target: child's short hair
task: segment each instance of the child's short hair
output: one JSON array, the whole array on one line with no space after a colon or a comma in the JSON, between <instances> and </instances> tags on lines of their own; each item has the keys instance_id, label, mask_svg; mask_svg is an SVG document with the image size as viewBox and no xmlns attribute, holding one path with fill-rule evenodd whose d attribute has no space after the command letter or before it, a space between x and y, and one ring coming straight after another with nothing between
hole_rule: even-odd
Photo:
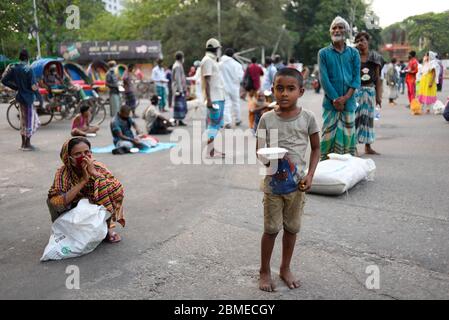
<instances>
[{"instance_id":1,"label":"child's short hair","mask_svg":"<svg viewBox=\"0 0 449 320\"><path fill-rule=\"evenodd\" d=\"M87 112L90 108L90 106L88 105L82 105L80 108L80 112L81 114Z\"/></svg>"},{"instance_id":2,"label":"child's short hair","mask_svg":"<svg viewBox=\"0 0 449 320\"><path fill-rule=\"evenodd\" d=\"M284 69L280 69L276 74L274 78L274 83L278 77L282 76L286 76L295 78L298 82L299 87L302 88L303 86L303 77L301 73L296 69L292 68L282 68Z\"/></svg>"},{"instance_id":3,"label":"child's short hair","mask_svg":"<svg viewBox=\"0 0 449 320\"><path fill-rule=\"evenodd\" d=\"M157 105L159 101L159 97L157 95L153 95L150 100L150 101L153 105Z\"/></svg>"}]
</instances>

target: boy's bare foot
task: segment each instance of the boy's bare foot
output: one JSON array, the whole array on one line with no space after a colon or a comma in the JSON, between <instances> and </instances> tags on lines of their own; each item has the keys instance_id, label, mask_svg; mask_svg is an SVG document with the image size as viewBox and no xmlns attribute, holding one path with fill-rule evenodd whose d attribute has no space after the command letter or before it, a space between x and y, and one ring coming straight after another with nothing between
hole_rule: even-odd
<instances>
[{"instance_id":1,"label":"boy's bare foot","mask_svg":"<svg viewBox=\"0 0 449 320\"><path fill-rule=\"evenodd\" d=\"M268 292L272 292L276 289L272 279L271 277L271 273L269 272L260 272L259 286L260 290Z\"/></svg>"},{"instance_id":2,"label":"boy's bare foot","mask_svg":"<svg viewBox=\"0 0 449 320\"><path fill-rule=\"evenodd\" d=\"M291 272L290 269L281 269L280 273L280 277L290 289L295 289L300 287L300 283L298 279L297 281L294 276Z\"/></svg>"}]
</instances>

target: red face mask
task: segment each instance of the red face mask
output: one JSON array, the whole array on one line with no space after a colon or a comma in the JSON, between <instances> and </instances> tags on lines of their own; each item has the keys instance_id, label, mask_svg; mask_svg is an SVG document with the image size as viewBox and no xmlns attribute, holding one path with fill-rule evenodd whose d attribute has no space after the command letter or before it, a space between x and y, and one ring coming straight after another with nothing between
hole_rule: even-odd
<instances>
[{"instance_id":1,"label":"red face mask","mask_svg":"<svg viewBox=\"0 0 449 320\"><path fill-rule=\"evenodd\" d=\"M76 167L80 169L82 168L82 164L84 160L84 156L80 156L76 158L72 158L75 160Z\"/></svg>"},{"instance_id":2,"label":"red face mask","mask_svg":"<svg viewBox=\"0 0 449 320\"><path fill-rule=\"evenodd\" d=\"M80 169L82 169L82 165L84 161L85 158L90 158L92 157L87 155L83 155L76 158L73 158L75 162L76 167Z\"/></svg>"}]
</instances>

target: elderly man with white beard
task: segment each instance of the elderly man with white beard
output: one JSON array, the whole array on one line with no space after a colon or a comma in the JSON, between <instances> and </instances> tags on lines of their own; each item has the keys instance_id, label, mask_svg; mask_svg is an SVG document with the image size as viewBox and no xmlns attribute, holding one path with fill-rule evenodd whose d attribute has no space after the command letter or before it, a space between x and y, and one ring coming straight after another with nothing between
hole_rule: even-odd
<instances>
[{"instance_id":1,"label":"elderly man with white beard","mask_svg":"<svg viewBox=\"0 0 449 320\"><path fill-rule=\"evenodd\" d=\"M320 80L325 93L323 104L323 123L321 147L322 160L327 159L328 154L332 153L356 155L355 113L356 107L356 101L354 95L355 90L361 86L360 69L361 62L359 53L357 49L347 46L345 42L347 36L350 31L350 27L346 20L340 17L336 17L332 23L330 29L330 33L332 41L331 45L320 50L318 54L318 60L320 72Z\"/></svg>"}]
</instances>

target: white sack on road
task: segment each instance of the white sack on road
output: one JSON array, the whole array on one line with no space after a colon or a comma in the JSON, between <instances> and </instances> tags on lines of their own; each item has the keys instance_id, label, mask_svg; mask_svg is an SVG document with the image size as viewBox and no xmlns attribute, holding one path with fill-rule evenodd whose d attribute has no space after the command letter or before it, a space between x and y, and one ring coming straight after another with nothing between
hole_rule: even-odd
<instances>
[{"instance_id":1,"label":"white sack on road","mask_svg":"<svg viewBox=\"0 0 449 320\"><path fill-rule=\"evenodd\" d=\"M110 218L110 213L102 206L93 205L86 199L81 199L78 204L77 207L65 213L57 219L52 226L52 230L49 242L44 251L41 261L56 260L78 257L92 252L106 237L108 230L106 221Z\"/></svg>"},{"instance_id":2,"label":"white sack on road","mask_svg":"<svg viewBox=\"0 0 449 320\"><path fill-rule=\"evenodd\" d=\"M376 167L374 161L370 159L363 159L346 154L347 155L329 154L329 160L319 162L314 176L310 193L322 194L325 195L340 195L348 191L361 181L364 180L374 180L374 178Z\"/></svg>"}]
</instances>

